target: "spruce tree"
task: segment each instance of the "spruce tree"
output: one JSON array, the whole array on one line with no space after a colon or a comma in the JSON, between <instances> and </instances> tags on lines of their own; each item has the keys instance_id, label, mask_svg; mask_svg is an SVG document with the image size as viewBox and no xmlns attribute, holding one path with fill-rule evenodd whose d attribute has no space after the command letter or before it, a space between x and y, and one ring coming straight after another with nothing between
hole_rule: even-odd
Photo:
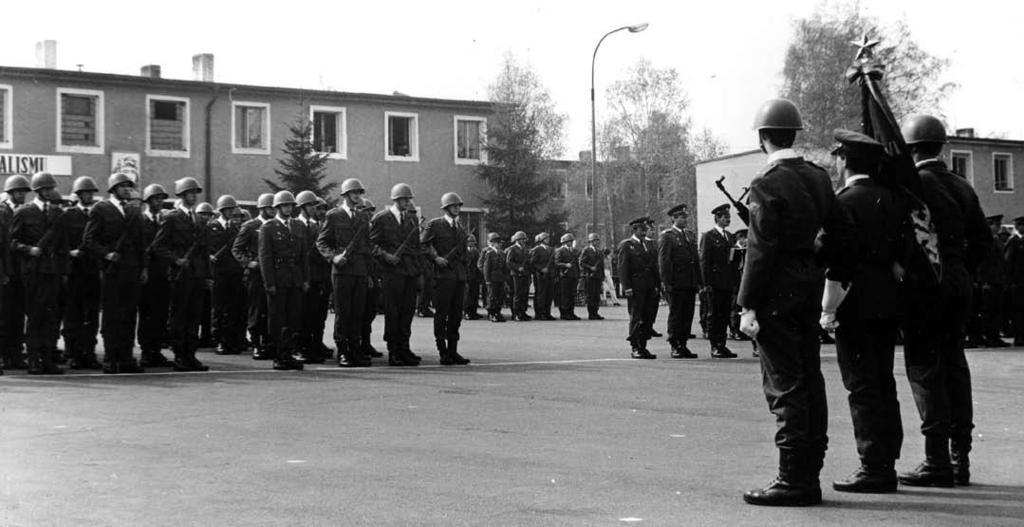
<instances>
[{"instance_id":1,"label":"spruce tree","mask_svg":"<svg viewBox=\"0 0 1024 527\"><path fill-rule=\"evenodd\" d=\"M278 159L279 168L274 170L280 182L264 179L265 183L275 192L287 190L295 194L305 190L310 190L333 205L334 200L330 198L331 191L339 185L337 181L325 183L326 170L330 155L315 151L312 139L312 122L306 117L307 113L304 106L293 123L288 126L290 136L285 140L282 152L284 156Z\"/></svg>"}]
</instances>

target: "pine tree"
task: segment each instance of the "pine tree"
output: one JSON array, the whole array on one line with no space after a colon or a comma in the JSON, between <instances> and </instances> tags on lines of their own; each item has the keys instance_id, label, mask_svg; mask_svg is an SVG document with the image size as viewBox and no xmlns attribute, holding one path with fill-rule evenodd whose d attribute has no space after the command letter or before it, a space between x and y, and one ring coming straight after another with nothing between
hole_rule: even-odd
<instances>
[{"instance_id":1,"label":"pine tree","mask_svg":"<svg viewBox=\"0 0 1024 527\"><path fill-rule=\"evenodd\" d=\"M274 170L280 182L264 179L265 183L275 192L287 190L294 194L306 190L311 190L318 196L333 204L334 200L330 198L331 191L338 186L339 182L324 183L329 155L315 151L312 141L312 123L306 116L305 106L294 122L288 126L290 136L285 140L282 152L284 156L278 159L279 167Z\"/></svg>"}]
</instances>

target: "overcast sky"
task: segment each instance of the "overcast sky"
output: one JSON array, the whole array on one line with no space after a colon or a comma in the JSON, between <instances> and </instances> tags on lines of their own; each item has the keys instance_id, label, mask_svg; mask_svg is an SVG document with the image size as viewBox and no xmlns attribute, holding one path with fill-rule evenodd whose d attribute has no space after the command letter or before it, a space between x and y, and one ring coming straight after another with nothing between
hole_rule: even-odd
<instances>
[{"instance_id":1,"label":"overcast sky","mask_svg":"<svg viewBox=\"0 0 1024 527\"><path fill-rule=\"evenodd\" d=\"M749 125L758 103L778 93L785 49L791 36L793 20L811 14L818 0L763 1L719 0L700 2L638 0L574 2L536 1L341 1L231 2L183 0L149 6L147 2L94 0L87 2L20 2L6 8L4 28L0 35L0 65L35 67L34 42L45 39L58 40L58 68L112 73L137 74L142 64L160 64L165 78L191 78L191 55L202 52L214 53L216 81L380 93L402 92L410 95L462 99L483 99L505 53L510 51L533 66L568 119L565 158L573 158L590 144L589 67L594 44L606 31L625 25L648 22L651 28L639 34L619 33L606 40L597 58L598 116L605 87L641 58L678 70L690 101L690 113L697 127L708 127L736 152L757 146ZM974 127L979 135L1024 139L1024 70L1021 66L1024 32L1018 27L1024 7L1013 1L977 0L970 2L864 0L862 9L886 22L906 19L915 38L926 51L953 61L945 77L961 85L942 109L953 127Z\"/></svg>"}]
</instances>

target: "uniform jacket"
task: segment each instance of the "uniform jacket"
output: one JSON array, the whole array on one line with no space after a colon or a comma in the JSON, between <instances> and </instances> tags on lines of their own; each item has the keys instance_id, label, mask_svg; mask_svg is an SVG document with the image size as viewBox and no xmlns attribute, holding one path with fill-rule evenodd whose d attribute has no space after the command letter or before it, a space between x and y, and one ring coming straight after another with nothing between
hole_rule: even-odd
<instances>
[{"instance_id":1,"label":"uniform jacket","mask_svg":"<svg viewBox=\"0 0 1024 527\"><path fill-rule=\"evenodd\" d=\"M697 289L703 285L697 243L693 234L688 231L680 231L674 228L663 230L659 237L658 252L659 271L663 289L667 291L687 289Z\"/></svg>"},{"instance_id":2,"label":"uniform jacket","mask_svg":"<svg viewBox=\"0 0 1024 527\"><path fill-rule=\"evenodd\" d=\"M580 274L578 256L574 250L564 245L559 247L554 251L553 260L555 266L558 271L558 276L564 278L575 279L579 278Z\"/></svg>"},{"instance_id":3,"label":"uniform jacket","mask_svg":"<svg viewBox=\"0 0 1024 527\"><path fill-rule=\"evenodd\" d=\"M854 181L840 191L837 197L853 224L853 247L850 258L838 264L848 268L844 277L834 266L827 271L828 278L840 281L849 281L850 287L847 295L837 311L837 318L841 323L848 320L891 319L901 316L903 307L902 284L896 281L892 269L895 262L905 265L909 247L906 232L907 212L897 197L889 190L872 179L860 179Z\"/></svg>"},{"instance_id":4,"label":"uniform jacket","mask_svg":"<svg viewBox=\"0 0 1024 527\"><path fill-rule=\"evenodd\" d=\"M140 216L140 245L142 248L142 255L143 267L148 270L148 276L149 280L159 279L166 280L168 267L165 260L156 256L153 250L157 232L162 222L163 211L159 212L152 218L143 211Z\"/></svg>"},{"instance_id":5,"label":"uniform jacket","mask_svg":"<svg viewBox=\"0 0 1024 527\"><path fill-rule=\"evenodd\" d=\"M144 262L144 253L148 245L143 245L143 223L140 209L134 206L124 205L122 214L112 202L99 200L92 208L83 236L83 243L87 251L100 261L105 262L106 255L112 252L119 252L120 258L116 264L117 268L142 270Z\"/></svg>"},{"instance_id":6,"label":"uniform jacket","mask_svg":"<svg viewBox=\"0 0 1024 527\"><path fill-rule=\"evenodd\" d=\"M617 249L620 281L623 290L640 289L655 289L660 287L658 268L658 252L643 241L638 241L634 238L630 237L620 243Z\"/></svg>"},{"instance_id":7,"label":"uniform jacket","mask_svg":"<svg viewBox=\"0 0 1024 527\"><path fill-rule=\"evenodd\" d=\"M289 220L290 226L276 217L261 226L258 233L258 254L259 266L265 288L275 287L279 288L300 287L309 280L309 246L306 239L306 227L297 219Z\"/></svg>"},{"instance_id":8,"label":"uniform jacket","mask_svg":"<svg viewBox=\"0 0 1024 527\"><path fill-rule=\"evenodd\" d=\"M485 282L490 283L494 282L499 283L509 280L509 274L505 254L490 247L486 247L481 255L481 268Z\"/></svg>"},{"instance_id":9,"label":"uniform jacket","mask_svg":"<svg viewBox=\"0 0 1024 527\"><path fill-rule=\"evenodd\" d=\"M370 226L370 239L373 252L381 266L382 273L406 276L417 276L421 274L420 261L422 253L416 215L408 213L403 214L401 224L395 217L389 207L374 214ZM403 246L398 264L391 265L383 257L384 252L394 255Z\"/></svg>"},{"instance_id":10,"label":"uniform jacket","mask_svg":"<svg viewBox=\"0 0 1024 527\"><path fill-rule=\"evenodd\" d=\"M704 284L718 290L731 290L735 288L735 275L730 264L730 254L735 242L732 234L727 231L720 233L717 229L713 228L703 234L700 240L699 252L701 271Z\"/></svg>"},{"instance_id":11,"label":"uniform jacket","mask_svg":"<svg viewBox=\"0 0 1024 527\"><path fill-rule=\"evenodd\" d=\"M99 271L99 261L94 254L84 249L84 234L89 215L86 211L76 205L64 211L63 222L68 242L69 261L71 262L71 273L78 276L96 276ZM69 255L71 250L80 250L79 257L73 257Z\"/></svg>"},{"instance_id":12,"label":"uniform jacket","mask_svg":"<svg viewBox=\"0 0 1024 527\"><path fill-rule=\"evenodd\" d=\"M198 214L194 214L194 221L178 207L164 214L163 221L157 233L153 250L157 257L163 259L168 267L169 278L186 277L205 279L212 277L209 255L209 242L206 222ZM189 262L185 268L177 267L176 259L189 257Z\"/></svg>"},{"instance_id":13,"label":"uniform jacket","mask_svg":"<svg viewBox=\"0 0 1024 527\"><path fill-rule=\"evenodd\" d=\"M232 255L235 259L244 269L248 270L251 262L259 262L258 255L259 246L258 241L259 228L264 224L260 217L256 217L251 220L244 222L234 240L231 250Z\"/></svg>"},{"instance_id":14,"label":"uniform jacket","mask_svg":"<svg viewBox=\"0 0 1024 527\"><path fill-rule=\"evenodd\" d=\"M526 276L530 275L530 270L528 266L529 260L529 254L527 249L516 244L513 244L505 250L506 261L509 271L514 276Z\"/></svg>"},{"instance_id":15,"label":"uniform jacket","mask_svg":"<svg viewBox=\"0 0 1024 527\"><path fill-rule=\"evenodd\" d=\"M1004 253L1007 273L1007 284L1013 287L1019 287L1024 286L1024 238L1018 235L1014 235L1009 238L1004 249Z\"/></svg>"},{"instance_id":16,"label":"uniform jacket","mask_svg":"<svg viewBox=\"0 0 1024 527\"><path fill-rule=\"evenodd\" d=\"M597 249L589 245L580 252L579 262L580 272L583 277L603 280L605 271L605 255L603 251Z\"/></svg>"},{"instance_id":17,"label":"uniform jacket","mask_svg":"<svg viewBox=\"0 0 1024 527\"><path fill-rule=\"evenodd\" d=\"M434 274L436 279L453 279L459 281L467 281L469 276L469 263L466 240L468 235L460 224L452 225L443 217L433 218L428 222L421 236L421 243L431 254L431 259L435 255L448 259L448 265L441 267L430 261L430 265L434 267Z\"/></svg>"},{"instance_id":18,"label":"uniform jacket","mask_svg":"<svg viewBox=\"0 0 1024 527\"><path fill-rule=\"evenodd\" d=\"M11 248L18 260L18 267L21 273L35 272L52 275L62 275L69 273L69 264L67 252L67 240L62 218L63 213L59 206L51 204L45 212L33 202L28 202L14 212L10 228ZM32 247L42 248L42 254L36 258L28 255Z\"/></svg>"},{"instance_id":19,"label":"uniform jacket","mask_svg":"<svg viewBox=\"0 0 1024 527\"><path fill-rule=\"evenodd\" d=\"M349 212L340 206L328 212L315 242L317 253L312 259L322 259L330 264L332 275L344 276L367 276L371 274L372 254L370 243L370 219L368 213L357 211ZM333 259L344 252L346 260L344 266L333 264Z\"/></svg>"},{"instance_id":20,"label":"uniform jacket","mask_svg":"<svg viewBox=\"0 0 1024 527\"><path fill-rule=\"evenodd\" d=\"M547 270L546 276L550 277L554 276L553 269L554 251L549 245L543 244L538 244L531 249L529 253L529 265L534 273L541 274L542 270Z\"/></svg>"},{"instance_id":21,"label":"uniform jacket","mask_svg":"<svg viewBox=\"0 0 1024 527\"><path fill-rule=\"evenodd\" d=\"M329 281L332 273L332 266L330 262L320 254L316 245L323 222L317 220L312 218L307 218L304 224L300 218L294 219L305 227L305 237L308 245L307 249L309 262L309 281L312 283L324 283Z\"/></svg>"},{"instance_id":22,"label":"uniform jacket","mask_svg":"<svg viewBox=\"0 0 1024 527\"><path fill-rule=\"evenodd\" d=\"M838 201L827 173L821 168L795 157L769 163L762 175L752 180L750 192L750 216L747 255L737 301L743 308L756 309L790 297L792 291L810 287L821 288L824 281L824 268L843 258L848 250L852 234L849 220Z\"/></svg>"},{"instance_id":23,"label":"uniform jacket","mask_svg":"<svg viewBox=\"0 0 1024 527\"><path fill-rule=\"evenodd\" d=\"M216 258L216 263L211 259L214 274L228 276L239 276L244 272L242 267L232 254L234 241L240 229L229 222L224 225L219 220L212 220L207 225L207 234L209 241L208 250L211 258Z\"/></svg>"},{"instance_id":24,"label":"uniform jacket","mask_svg":"<svg viewBox=\"0 0 1024 527\"><path fill-rule=\"evenodd\" d=\"M10 252L10 225L13 215L13 207L9 201L4 200L0 205L0 279L15 273L12 264Z\"/></svg>"},{"instance_id":25,"label":"uniform jacket","mask_svg":"<svg viewBox=\"0 0 1024 527\"><path fill-rule=\"evenodd\" d=\"M483 276L478 265L480 258L480 252L478 248L474 247L470 247L467 245L466 257L468 276L468 280L478 282L483 280Z\"/></svg>"}]
</instances>

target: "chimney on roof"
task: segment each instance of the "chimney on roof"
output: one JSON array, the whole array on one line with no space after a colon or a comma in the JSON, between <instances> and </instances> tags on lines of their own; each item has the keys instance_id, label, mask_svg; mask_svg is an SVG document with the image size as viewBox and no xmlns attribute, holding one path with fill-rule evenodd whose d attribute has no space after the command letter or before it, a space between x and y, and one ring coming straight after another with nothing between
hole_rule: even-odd
<instances>
[{"instance_id":1,"label":"chimney on roof","mask_svg":"<svg viewBox=\"0 0 1024 527\"><path fill-rule=\"evenodd\" d=\"M56 40L44 40L36 43L35 47L36 51L37 67L48 69L56 69L56 48L57 44Z\"/></svg>"},{"instance_id":2,"label":"chimney on roof","mask_svg":"<svg viewBox=\"0 0 1024 527\"><path fill-rule=\"evenodd\" d=\"M955 133L956 137L969 138L975 138L975 132L974 128L959 128L961 129L956 129Z\"/></svg>"},{"instance_id":3,"label":"chimney on roof","mask_svg":"<svg viewBox=\"0 0 1024 527\"><path fill-rule=\"evenodd\" d=\"M204 82L214 82L214 55L209 53L201 53L192 56L194 80Z\"/></svg>"},{"instance_id":4,"label":"chimney on roof","mask_svg":"<svg viewBox=\"0 0 1024 527\"><path fill-rule=\"evenodd\" d=\"M140 73L142 77L157 79L161 78L161 65L151 64L149 65L145 65L141 67Z\"/></svg>"}]
</instances>

